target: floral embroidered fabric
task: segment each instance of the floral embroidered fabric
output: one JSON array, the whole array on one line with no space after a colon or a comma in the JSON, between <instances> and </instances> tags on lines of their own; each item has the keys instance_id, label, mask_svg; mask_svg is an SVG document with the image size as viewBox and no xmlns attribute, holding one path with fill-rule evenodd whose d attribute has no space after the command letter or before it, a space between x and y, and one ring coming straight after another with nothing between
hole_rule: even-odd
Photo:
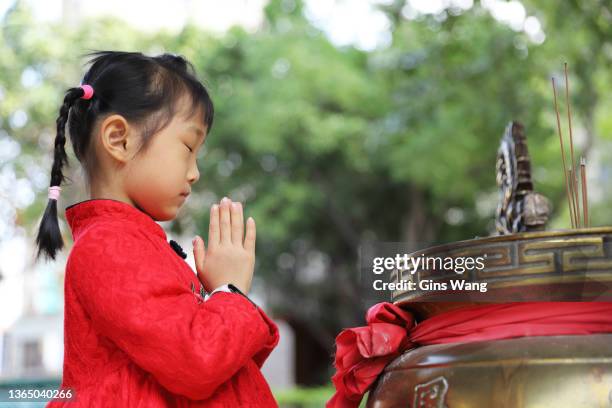
<instances>
[{"instance_id":1,"label":"floral embroidered fabric","mask_svg":"<svg viewBox=\"0 0 612 408\"><path fill-rule=\"evenodd\" d=\"M239 294L220 292L203 303L202 287L194 272L169 244L163 228L144 212L126 203L108 199L93 199L66 207L66 217L75 241L67 261L65 279L64 356L62 388L74 390L74 401L51 401L47 407L94 407L278 407L260 368L280 339L277 326L260 308Z\"/></svg>"}]
</instances>

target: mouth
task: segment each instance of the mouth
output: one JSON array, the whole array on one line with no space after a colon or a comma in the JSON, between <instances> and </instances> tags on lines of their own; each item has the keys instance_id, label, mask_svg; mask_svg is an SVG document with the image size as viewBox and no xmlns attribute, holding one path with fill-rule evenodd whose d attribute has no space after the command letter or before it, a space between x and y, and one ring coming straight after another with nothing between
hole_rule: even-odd
<instances>
[{"instance_id":1,"label":"mouth","mask_svg":"<svg viewBox=\"0 0 612 408\"><path fill-rule=\"evenodd\" d=\"M186 192L188 193L181 193L180 196L181 196L185 198L186 198L188 197L190 193Z\"/></svg>"}]
</instances>

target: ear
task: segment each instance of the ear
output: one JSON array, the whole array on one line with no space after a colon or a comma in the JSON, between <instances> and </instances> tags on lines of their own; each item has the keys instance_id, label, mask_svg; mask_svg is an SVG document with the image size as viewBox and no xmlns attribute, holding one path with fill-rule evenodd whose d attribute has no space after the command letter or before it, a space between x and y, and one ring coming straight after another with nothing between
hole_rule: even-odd
<instances>
[{"instance_id":1,"label":"ear","mask_svg":"<svg viewBox=\"0 0 612 408\"><path fill-rule=\"evenodd\" d=\"M130 126L126 119L121 115L117 114L113 114L104 119L100 127L101 137L101 144L104 150L116 160L123 163L127 162L136 151L138 139L134 128Z\"/></svg>"}]
</instances>

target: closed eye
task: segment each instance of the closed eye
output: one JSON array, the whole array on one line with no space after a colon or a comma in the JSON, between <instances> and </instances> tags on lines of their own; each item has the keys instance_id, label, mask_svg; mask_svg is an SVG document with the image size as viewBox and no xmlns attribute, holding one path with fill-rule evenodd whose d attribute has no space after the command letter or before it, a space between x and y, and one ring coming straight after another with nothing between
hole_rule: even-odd
<instances>
[{"instance_id":1,"label":"closed eye","mask_svg":"<svg viewBox=\"0 0 612 408\"><path fill-rule=\"evenodd\" d=\"M185 146L190 150L188 151L193 152L192 148L189 146L185 144Z\"/></svg>"}]
</instances>

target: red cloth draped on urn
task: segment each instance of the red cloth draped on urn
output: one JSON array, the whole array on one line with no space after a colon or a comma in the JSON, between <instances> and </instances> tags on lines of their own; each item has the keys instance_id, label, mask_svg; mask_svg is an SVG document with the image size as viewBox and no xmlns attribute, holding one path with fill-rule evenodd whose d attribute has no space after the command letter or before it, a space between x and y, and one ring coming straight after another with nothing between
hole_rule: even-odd
<instances>
[{"instance_id":1,"label":"red cloth draped on urn","mask_svg":"<svg viewBox=\"0 0 612 408\"><path fill-rule=\"evenodd\" d=\"M337 371L332 380L336 388L336 394L326 403L326 408L351 408L358 407L362 399L387 364L407 350L424 345L506 339L510 338L532 336L581 335L612 332L612 302L527 302L473 306L451 311L437 315L416 324L413 314L387 301L371 306L366 315L367 326L345 329L336 338L335 366Z\"/></svg>"}]
</instances>

